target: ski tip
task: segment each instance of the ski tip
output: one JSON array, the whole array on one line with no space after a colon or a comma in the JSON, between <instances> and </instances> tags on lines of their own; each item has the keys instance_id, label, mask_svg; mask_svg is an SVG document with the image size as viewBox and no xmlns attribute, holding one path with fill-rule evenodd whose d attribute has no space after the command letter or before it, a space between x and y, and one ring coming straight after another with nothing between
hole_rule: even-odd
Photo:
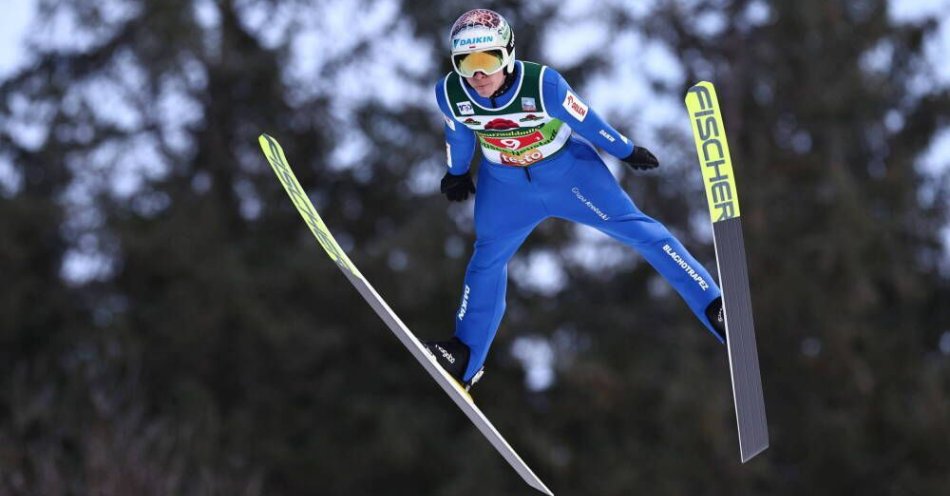
<instances>
[{"instance_id":1,"label":"ski tip","mask_svg":"<svg viewBox=\"0 0 950 496\"><path fill-rule=\"evenodd\" d=\"M707 81L700 81L691 86L684 97L684 101L686 101L688 107L689 105L690 96L695 93L698 95L700 94L715 95L716 91L714 86L711 82Z\"/></svg>"},{"instance_id":2,"label":"ski tip","mask_svg":"<svg viewBox=\"0 0 950 496\"><path fill-rule=\"evenodd\" d=\"M265 133L261 133L258 138L259 144L265 155L271 160L277 160L284 163L287 161L282 148L278 141L271 136Z\"/></svg>"}]
</instances>

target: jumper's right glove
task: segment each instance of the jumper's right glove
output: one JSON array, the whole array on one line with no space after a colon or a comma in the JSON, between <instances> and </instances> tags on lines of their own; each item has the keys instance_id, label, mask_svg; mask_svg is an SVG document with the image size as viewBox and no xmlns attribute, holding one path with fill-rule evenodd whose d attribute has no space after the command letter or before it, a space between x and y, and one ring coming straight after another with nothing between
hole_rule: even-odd
<instances>
[{"instance_id":1,"label":"jumper's right glove","mask_svg":"<svg viewBox=\"0 0 950 496\"><path fill-rule=\"evenodd\" d=\"M446 196L449 201L457 202L467 200L469 195L475 193L475 186L468 171L460 175L454 175L448 172L443 177L441 181L440 190Z\"/></svg>"},{"instance_id":2,"label":"jumper's right glove","mask_svg":"<svg viewBox=\"0 0 950 496\"><path fill-rule=\"evenodd\" d=\"M622 160L635 170L646 170L655 168L659 166L658 159L646 148L635 145L630 155Z\"/></svg>"}]
</instances>

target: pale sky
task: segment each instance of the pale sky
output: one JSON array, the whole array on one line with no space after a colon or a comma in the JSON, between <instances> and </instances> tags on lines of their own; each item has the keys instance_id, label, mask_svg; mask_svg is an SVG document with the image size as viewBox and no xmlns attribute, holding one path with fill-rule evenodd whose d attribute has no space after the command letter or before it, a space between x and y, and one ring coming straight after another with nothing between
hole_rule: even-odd
<instances>
[{"instance_id":1,"label":"pale sky","mask_svg":"<svg viewBox=\"0 0 950 496\"><path fill-rule=\"evenodd\" d=\"M654 133L662 126L689 129L682 116L682 99L653 91L646 76L674 85L683 83L684 74L675 56L665 46L631 31L616 33L607 40L608 27L595 8L600 1L622 6L633 19L648 15L652 2L625 2L618 0L539 0L533 6L540 9L555 1L560 5L542 31L541 58L561 70L571 68L594 50L611 50L617 60L636 52L644 64L634 70L631 64L620 64L594 72L579 91L607 120L639 142L650 143L659 156L675 156ZM381 71L386 65L365 61L335 70L331 78L316 76L327 59L345 53L356 41L399 14L399 1L381 0L364 4L365 12L338 8L341 2L317 2L313 8L301 11L281 7L257 8L250 2L243 12L244 20L265 44L276 44L286 36L287 26L303 17L303 29L295 30L291 45L292 61L284 78L294 93L290 99L303 99L333 91L331 114L344 126L355 125L354 104L372 97L377 104L394 109L410 98L430 98L430 87L402 87L397 93ZM950 66L943 59L950 50L950 0L891 0L890 14L897 22L913 22L932 15L943 15L936 33L924 44L935 80L919 79L921 91L929 91L934 83L950 86ZM35 13L36 0L11 0L0 20L0 80L26 64L26 41ZM411 26L399 22L390 32L386 49L379 47L369 54L371 59L383 58L394 43L401 52L421 54L405 69L422 78L432 72L439 47L431 47L414 38ZM75 48L90 42L88 34L77 34L68 20L57 20L44 32L31 34L46 46ZM950 127L936 134L932 147L917 160L919 169L933 174L950 166ZM346 133L328 159L337 168L359 164L368 145L362 133ZM145 164L135 170L115 171L113 188L119 193L133 191L148 174L160 174ZM433 163L417 169L410 183L415 192L435 190L443 164ZM110 87L98 92L113 99L114 104L99 107L114 120L123 121L134 115ZM692 28L701 35L713 35L724 27L723 18L714 12L697 19ZM202 25L215 25L219 20L213 1L194 0L195 16ZM770 13L766 1L752 2L742 15L749 24L767 23ZM890 62L886 45L864 57L869 65L886 71ZM13 184L10 166L0 154L0 186ZM537 271L530 267L516 268L516 272L547 272L541 267L550 267L549 258L537 257ZM108 17L122 18L122 2L114 2L117 7L103 10ZM581 249L574 258L597 260L601 257ZM337 41L330 46L318 44L315 39L327 35ZM182 147L187 147L186 134L179 133ZM620 167L608 157L608 163L616 173ZM189 102L178 99L178 106L186 110ZM132 164L137 161L116 157L122 163ZM121 73L134 77L135 67ZM148 150L140 145L139 157ZM625 91L616 91L620 80ZM950 241L950 227L945 230Z\"/></svg>"},{"instance_id":2,"label":"pale sky","mask_svg":"<svg viewBox=\"0 0 950 496\"><path fill-rule=\"evenodd\" d=\"M607 120L639 142L650 143L659 156L675 156L655 134L660 127L682 127L688 135L688 126L682 118L682 99L653 91L646 76L674 85L683 83L684 74L674 54L663 45L631 31L616 33L608 40L604 17L596 15L598 2L615 3L636 19L648 14L652 2L624 2L617 0L575 0L565 3L546 22L546 31L542 31L541 58L561 70L570 68L595 50L611 50L617 60L636 52L644 64L635 70L630 63L597 70L578 90ZM327 59L345 53L356 41L399 14L399 1L381 0L364 4L368 12L339 9L340 2L318 2L302 16L299 9L246 7L243 12L244 20L265 44L276 44L287 34L287 26L303 17L303 29L295 30L291 45L292 61L283 77L294 92L290 99L303 99L333 91L331 114L342 126L355 125L354 104L373 97L374 103L394 109L409 99L430 97L430 87L402 87L397 93L389 83L382 65L366 61L352 64L334 72L331 78L316 76ZM933 79L918 78L920 91L929 91L934 83L950 87L950 65L943 59L950 51L950 0L891 0L890 17L899 22L913 22L932 15L943 15L936 33L926 41L925 50L932 62ZM26 64L26 42L35 13L36 0L11 0L0 20L0 80ZM423 79L434 70L438 47L431 47L413 37L411 25L400 23L390 29L389 44L369 53L371 59L386 58L386 50L394 46L407 53L419 53L405 69ZM921 171L932 174L950 167L950 127L936 134L931 147L917 161ZM328 160L335 167L348 167L360 163L367 144L361 132L343 135ZM89 34L76 34L68 20L56 22L45 32L31 34L46 46L75 48L89 42ZM112 173L114 190L120 194L134 191L144 178L162 173L145 164ZM433 163L417 169L410 183L416 193L436 189L443 164ZM121 121L135 116L110 87L103 89L101 97L113 97L114 104L99 107L114 120ZM214 25L219 21L213 1L194 0L195 16L202 25ZM715 34L725 25L720 15L712 13L696 20L692 28L701 35ZM767 22L770 14L766 1L752 2L742 14L751 25ZM515 267L515 273L550 273L550 258L540 256L525 267ZM869 66L886 70L890 62L886 45L864 57ZM0 187L15 184L9 163L0 154ZM602 258L588 250L579 250L572 259L598 260ZM120 163L135 164L149 147L139 146L138 156L129 161L115 156ZM110 17L122 17L122 2L115 2L117 7L103 13ZM321 45L314 38L327 35L336 40L331 46ZM170 95L169 101L184 109L189 108L188 102ZM539 0L533 5L539 9L556 0ZM182 147L188 147L186 134L178 133ZM616 173L620 167L608 157L608 163ZM134 77L135 67L121 73ZM945 230L950 248L950 226ZM617 92L621 80L625 91ZM557 277L537 277L557 281ZM587 246L597 245L594 238Z\"/></svg>"},{"instance_id":3,"label":"pale sky","mask_svg":"<svg viewBox=\"0 0 950 496\"><path fill-rule=\"evenodd\" d=\"M0 78L4 77L21 64L25 49L22 44L26 30L33 16L34 0L14 0L15 5L5 8L4 16L0 16Z\"/></svg>"},{"instance_id":4,"label":"pale sky","mask_svg":"<svg viewBox=\"0 0 950 496\"><path fill-rule=\"evenodd\" d=\"M588 53L608 45L617 50L640 53L650 63L644 65L653 77L673 83L682 78L681 71L675 59L666 48L647 39L632 35L615 39L609 44L605 43L601 20L594 16L584 14L592 9L591 0L576 0L569 3L548 21L552 28L543 39L543 47L558 46L557 50L544 50L545 58L562 68L573 66ZM631 115L623 109L635 107L650 114L643 120L658 123L667 123L680 117L680 102L675 100L654 99L643 78L623 73L625 65L620 65L611 73L594 75L584 89L594 107L618 109L617 113ZM928 41L926 51L934 62L932 67L941 83L950 85L950 64L945 64L943 58L950 50L950 0L891 0L891 15L895 20L910 22L941 12L945 13L937 34ZM27 31L35 14L35 0L14 0L0 18L0 79L25 64L25 44ZM346 9L332 9L319 16L325 18L334 16L343 18L321 25L322 30L337 28L335 49L346 49L347 32L355 25L366 26L384 21L399 10L396 2L379 2L374 4L377 15L360 14L359 19L348 18ZM945 158L950 154L950 135L950 131L939 133L931 150L921 158L921 166L930 171L948 166ZM318 50L297 48L301 68L290 70L302 80L321 56ZM335 88L361 88L360 84L345 84L350 80L361 77L363 81L384 81L386 77L367 77L361 71L354 70L334 82ZM358 162L359 158L346 150L363 148L355 137L353 143L343 143L334 156L337 163ZM754 2L746 14L749 19L765 19L768 15L768 8L764 2ZM637 91L625 91L619 94L611 90L617 77L638 86ZM715 32L721 24L712 16L697 23L697 29ZM405 101L405 95L393 96L392 92L380 91L385 106L397 106L399 100ZM649 2L642 2L630 10L632 15L643 15ZM303 37L294 47L311 47L315 46ZM423 72L431 68L423 63L412 72ZM419 46L405 46L405 50L428 50ZM650 129L637 129L640 133L650 134ZM418 60L429 60L431 54ZM587 19L576 23L576 18Z\"/></svg>"}]
</instances>

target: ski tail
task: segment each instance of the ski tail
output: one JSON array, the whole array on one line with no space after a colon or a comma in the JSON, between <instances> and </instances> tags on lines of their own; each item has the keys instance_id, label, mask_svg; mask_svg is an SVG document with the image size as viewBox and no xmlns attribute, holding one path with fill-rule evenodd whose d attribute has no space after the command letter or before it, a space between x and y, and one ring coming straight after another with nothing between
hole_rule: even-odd
<instances>
[{"instance_id":1,"label":"ski tail","mask_svg":"<svg viewBox=\"0 0 950 496\"><path fill-rule=\"evenodd\" d=\"M738 195L732 161L716 91L711 83L703 81L690 88L685 99L691 120L697 153L701 165L710 216L712 221L717 263L723 295L727 335L727 345L737 420L741 462L746 462L769 446L768 430L755 336L746 257L741 225Z\"/></svg>"}]
</instances>

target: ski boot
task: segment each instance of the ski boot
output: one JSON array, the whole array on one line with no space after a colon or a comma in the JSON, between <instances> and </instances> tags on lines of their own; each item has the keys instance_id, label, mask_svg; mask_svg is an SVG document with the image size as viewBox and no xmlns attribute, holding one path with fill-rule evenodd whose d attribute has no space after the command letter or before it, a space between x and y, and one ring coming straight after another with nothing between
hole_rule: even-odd
<instances>
[{"instance_id":1,"label":"ski boot","mask_svg":"<svg viewBox=\"0 0 950 496\"><path fill-rule=\"evenodd\" d=\"M469 391L472 386L480 379L484 372L484 367L480 368L469 381L464 381L463 377L468 365L470 357L470 350L468 346L456 337L450 339L445 341L431 341L423 343L429 352L433 355L440 366L462 386L465 391Z\"/></svg>"},{"instance_id":2,"label":"ski boot","mask_svg":"<svg viewBox=\"0 0 950 496\"><path fill-rule=\"evenodd\" d=\"M721 297L718 297L708 305L705 311L706 316L716 333L724 344L726 341L726 333L724 312Z\"/></svg>"}]
</instances>

